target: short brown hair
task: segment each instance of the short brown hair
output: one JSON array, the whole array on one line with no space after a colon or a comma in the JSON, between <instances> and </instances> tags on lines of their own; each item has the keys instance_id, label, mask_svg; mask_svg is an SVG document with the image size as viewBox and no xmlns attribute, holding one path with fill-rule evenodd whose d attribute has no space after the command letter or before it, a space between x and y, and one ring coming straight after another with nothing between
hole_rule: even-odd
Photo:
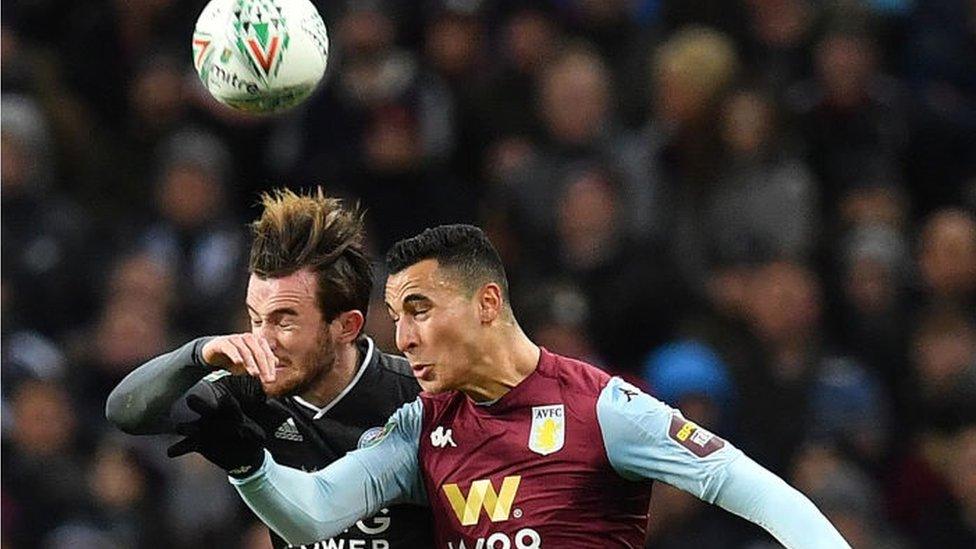
<instances>
[{"instance_id":1,"label":"short brown hair","mask_svg":"<svg viewBox=\"0 0 976 549\"><path fill-rule=\"evenodd\" d=\"M363 247L363 215L358 207L344 208L341 200L326 196L319 186L315 191L296 193L288 189L277 189L261 195L262 215L250 225L253 237L249 263L249 272L261 278L277 278L286 276L303 269L309 269L318 276L317 299L324 320L331 322L341 312L355 310L367 314L373 279L372 267Z\"/></svg>"}]
</instances>

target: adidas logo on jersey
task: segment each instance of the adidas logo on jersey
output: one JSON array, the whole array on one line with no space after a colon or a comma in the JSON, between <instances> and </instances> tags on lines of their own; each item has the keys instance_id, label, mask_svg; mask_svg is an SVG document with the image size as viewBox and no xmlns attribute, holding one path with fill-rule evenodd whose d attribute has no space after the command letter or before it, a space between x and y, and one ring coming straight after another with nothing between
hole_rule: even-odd
<instances>
[{"instance_id":1,"label":"adidas logo on jersey","mask_svg":"<svg viewBox=\"0 0 976 549\"><path fill-rule=\"evenodd\" d=\"M275 438L297 442L305 441L303 437L297 428L293 418L289 418L279 426L275 433Z\"/></svg>"}]
</instances>

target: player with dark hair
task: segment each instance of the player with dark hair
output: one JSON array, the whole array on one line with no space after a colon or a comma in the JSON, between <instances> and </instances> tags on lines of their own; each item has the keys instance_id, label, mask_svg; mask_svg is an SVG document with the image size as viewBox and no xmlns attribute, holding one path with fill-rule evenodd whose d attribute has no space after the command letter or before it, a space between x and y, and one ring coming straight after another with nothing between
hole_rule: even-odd
<instances>
[{"instance_id":1,"label":"player with dark hair","mask_svg":"<svg viewBox=\"0 0 976 549\"><path fill-rule=\"evenodd\" d=\"M392 502L427 503L434 518L436 546L453 549L480 547L517 549L643 547L651 481L664 481L761 525L786 546L797 548L849 547L837 531L807 498L725 441L683 417L680 412L595 367L539 348L522 332L509 306L504 269L492 245L478 228L456 224L434 228L396 244L387 256L390 274L386 286L386 304L396 325L396 340L424 391L418 400L399 409L372 443L313 474L279 465L247 432L224 439L220 446L207 442L226 429L220 412L200 418L195 436L200 453L220 465L228 447L234 447L236 462L223 464L243 499L267 524L295 544L341 531L358 518Z\"/></svg>"},{"instance_id":2,"label":"player with dark hair","mask_svg":"<svg viewBox=\"0 0 976 549\"><path fill-rule=\"evenodd\" d=\"M251 322L251 332L196 339L170 353L154 358L128 375L108 397L106 417L129 434L196 433L198 417L220 413L226 428L206 442L219 445L243 434L260 440L279 463L309 471L320 469L383 432L378 426L406 402L414 401L420 390L405 359L382 353L362 331L372 288L372 268L363 248L362 215L319 191L300 195L286 189L262 196L263 213L251 226L253 236L246 303ZM432 543L429 510L413 504L378 509L349 529L328 533L335 541L323 541L321 546L378 549L423 547ZM191 436L171 446L167 454L177 456L199 449L197 439ZM221 464L231 469L238 464L230 441ZM272 532L275 547L286 547L287 543Z\"/></svg>"}]
</instances>

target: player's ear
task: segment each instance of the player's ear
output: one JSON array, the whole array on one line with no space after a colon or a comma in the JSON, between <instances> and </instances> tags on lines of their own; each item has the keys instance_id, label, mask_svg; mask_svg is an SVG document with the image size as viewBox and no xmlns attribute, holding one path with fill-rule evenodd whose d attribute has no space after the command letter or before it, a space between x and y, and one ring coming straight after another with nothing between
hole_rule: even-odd
<instances>
[{"instance_id":1,"label":"player's ear","mask_svg":"<svg viewBox=\"0 0 976 549\"><path fill-rule=\"evenodd\" d=\"M361 332L365 322L365 318L362 312L358 310L343 311L333 320L332 325L336 337L336 341L342 343L348 343L354 341Z\"/></svg>"},{"instance_id":2,"label":"player's ear","mask_svg":"<svg viewBox=\"0 0 976 549\"><path fill-rule=\"evenodd\" d=\"M491 282L482 287L479 291L478 302L480 319L483 324L489 324L499 317L504 306L502 292L498 284Z\"/></svg>"}]
</instances>

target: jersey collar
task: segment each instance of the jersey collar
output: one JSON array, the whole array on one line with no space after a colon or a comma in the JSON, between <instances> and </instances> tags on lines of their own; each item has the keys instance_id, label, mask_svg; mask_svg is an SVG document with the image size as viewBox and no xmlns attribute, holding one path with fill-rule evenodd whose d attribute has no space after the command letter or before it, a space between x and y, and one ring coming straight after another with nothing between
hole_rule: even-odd
<instances>
[{"instance_id":1,"label":"jersey collar","mask_svg":"<svg viewBox=\"0 0 976 549\"><path fill-rule=\"evenodd\" d=\"M375 347L373 340L367 336L365 338L367 348L362 362L356 374L349 384L337 395L331 401L321 408L307 401L296 395L292 397L295 402L315 412L314 420L318 420L322 417L345 397L357 384L362 377L368 365L372 359Z\"/></svg>"}]
</instances>

